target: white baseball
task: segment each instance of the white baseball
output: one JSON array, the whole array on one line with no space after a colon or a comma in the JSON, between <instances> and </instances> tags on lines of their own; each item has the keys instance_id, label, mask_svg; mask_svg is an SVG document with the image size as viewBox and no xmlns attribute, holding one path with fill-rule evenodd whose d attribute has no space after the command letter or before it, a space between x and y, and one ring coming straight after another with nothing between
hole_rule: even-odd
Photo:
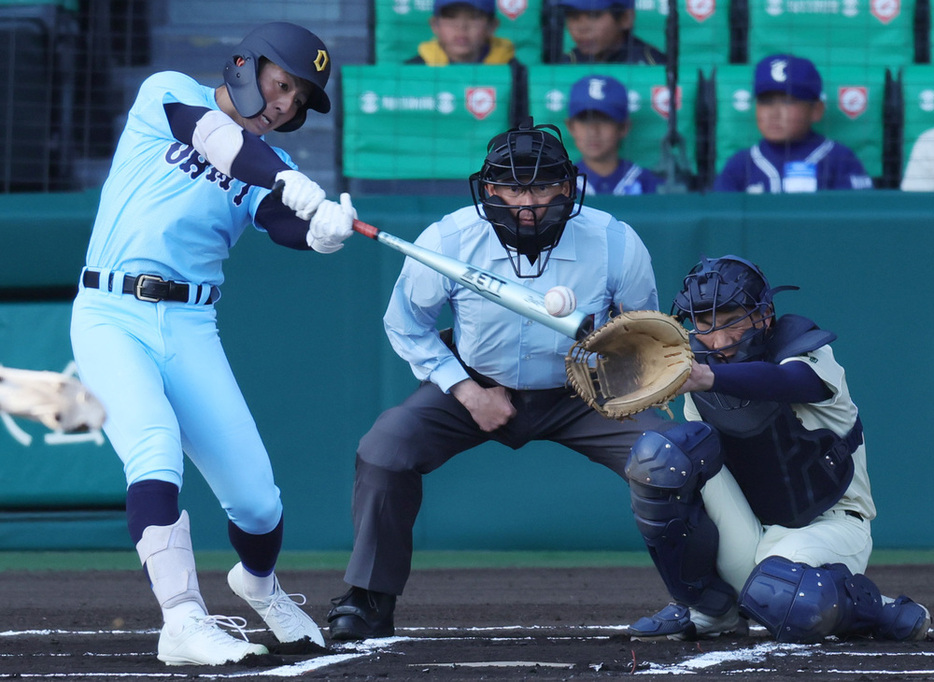
<instances>
[{"instance_id":1,"label":"white baseball","mask_svg":"<svg viewBox=\"0 0 934 682\"><path fill-rule=\"evenodd\" d=\"M577 306L577 300L573 290L565 286L557 286L548 290L544 297L544 304L547 311L550 315L557 317L564 317L574 312Z\"/></svg>"}]
</instances>

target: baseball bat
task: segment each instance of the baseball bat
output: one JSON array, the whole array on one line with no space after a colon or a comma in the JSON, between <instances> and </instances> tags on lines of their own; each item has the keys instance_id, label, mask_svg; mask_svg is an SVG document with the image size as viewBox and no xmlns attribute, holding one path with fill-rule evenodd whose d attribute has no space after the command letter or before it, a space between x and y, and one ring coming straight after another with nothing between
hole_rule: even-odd
<instances>
[{"instance_id":1,"label":"baseball bat","mask_svg":"<svg viewBox=\"0 0 934 682\"><path fill-rule=\"evenodd\" d=\"M424 248L383 231L355 218L353 225L354 231L379 242L416 260L454 281L497 304L576 340L583 339L593 328L593 318L577 309L565 317L556 317L549 314L544 306L544 295L530 288L504 278L489 271Z\"/></svg>"},{"instance_id":2,"label":"baseball bat","mask_svg":"<svg viewBox=\"0 0 934 682\"><path fill-rule=\"evenodd\" d=\"M593 318L577 309L565 317L556 317L549 314L545 307L543 294L486 270L424 248L385 232L356 218L353 223L354 231L385 245L410 257L493 302L534 321L538 322L575 340L583 339L593 328ZM280 180L273 186L273 196L281 194L284 184Z\"/></svg>"}]
</instances>

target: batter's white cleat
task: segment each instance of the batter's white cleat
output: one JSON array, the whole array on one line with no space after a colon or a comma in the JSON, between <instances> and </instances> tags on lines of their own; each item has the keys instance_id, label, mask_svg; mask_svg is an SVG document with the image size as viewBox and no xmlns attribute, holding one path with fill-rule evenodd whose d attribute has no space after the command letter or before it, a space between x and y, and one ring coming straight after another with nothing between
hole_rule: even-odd
<instances>
[{"instance_id":1,"label":"batter's white cleat","mask_svg":"<svg viewBox=\"0 0 934 682\"><path fill-rule=\"evenodd\" d=\"M160 634L157 653L157 658L168 665L218 665L241 662L248 656L268 654L268 650L265 646L248 642L243 632L246 621L237 617L192 615L184 621L181 628L173 631L168 625L164 626ZM221 625L238 631L244 639L237 639L221 629Z\"/></svg>"},{"instance_id":2,"label":"batter's white cleat","mask_svg":"<svg viewBox=\"0 0 934 682\"><path fill-rule=\"evenodd\" d=\"M269 628L281 643L299 642L306 639L322 648L326 648L324 637L314 620L299 607L307 601L303 594L287 594L281 588L277 577L275 581L275 587L273 593L265 599L255 599L247 596L243 583L244 567L239 563L230 570L227 577L228 585L234 593L245 601L258 613ZM301 601L295 601L292 597L299 597Z\"/></svg>"}]
</instances>

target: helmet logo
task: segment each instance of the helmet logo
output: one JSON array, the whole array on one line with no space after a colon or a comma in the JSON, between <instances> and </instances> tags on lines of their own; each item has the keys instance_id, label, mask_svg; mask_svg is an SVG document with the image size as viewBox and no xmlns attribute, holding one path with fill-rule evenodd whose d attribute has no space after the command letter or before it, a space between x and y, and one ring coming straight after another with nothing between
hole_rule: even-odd
<instances>
[{"instance_id":1,"label":"helmet logo","mask_svg":"<svg viewBox=\"0 0 934 682\"><path fill-rule=\"evenodd\" d=\"M315 67L316 71L320 72L325 70L329 62L329 57L326 51L322 49L318 49L317 56L313 63Z\"/></svg>"}]
</instances>

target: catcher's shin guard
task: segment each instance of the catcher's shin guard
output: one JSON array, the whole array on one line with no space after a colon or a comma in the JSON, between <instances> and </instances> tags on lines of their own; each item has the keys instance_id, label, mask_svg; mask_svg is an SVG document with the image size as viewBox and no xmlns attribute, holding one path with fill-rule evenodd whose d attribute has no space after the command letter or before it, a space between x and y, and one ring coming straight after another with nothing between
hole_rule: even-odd
<instances>
[{"instance_id":1,"label":"catcher's shin guard","mask_svg":"<svg viewBox=\"0 0 934 682\"><path fill-rule=\"evenodd\" d=\"M182 511L179 519L171 526L149 526L143 532L143 536L136 546L139 557L147 572L156 598L162 608L167 609L187 601L195 602L207 613L199 587L191 541L189 516L186 511Z\"/></svg>"},{"instance_id":2,"label":"catcher's shin guard","mask_svg":"<svg viewBox=\"0 0 934 682\"><path fill-rule=\"evenodd\" d=\"M674 600L712 616L722 615L735 603L736 593L716 572L716 558L719 540L717 528L705 511L699 492L706 481L718 472L722 465L719 438L715 430L703 422L689 422L670 429L663 434L651 431L645 433L634 443L626 468L631 494L631 504L636 522L659 573Z\"/></svg>"},{"instance_id":3,"label":"catcher's shin guard","mask_svg":"<svg viewBox=\"0 0 934 682\"><path fill-rule=\"evenodd\" d=\"M771 556L760 562L748 579L740 595L740 611L760 623L780 642L815 643L830 635L870 635L879 627L883 615L883 599L877 586L863 574L853 574L844 564L827 564L818 568L782 557Z\"/></svg>"}]
</instances>

